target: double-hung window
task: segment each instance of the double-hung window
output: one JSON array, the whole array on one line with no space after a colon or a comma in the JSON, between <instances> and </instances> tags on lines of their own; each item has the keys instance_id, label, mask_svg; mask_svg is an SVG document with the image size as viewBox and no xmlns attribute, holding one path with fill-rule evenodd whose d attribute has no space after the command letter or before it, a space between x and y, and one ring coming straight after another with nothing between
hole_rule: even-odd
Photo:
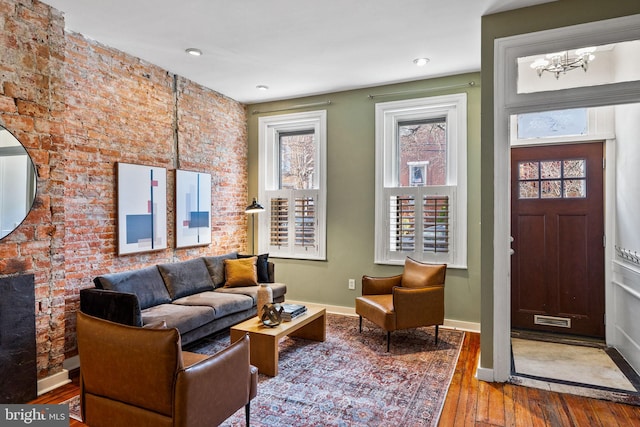
<instances>
[{"instance_id":1,"label":"double-hung window","mask_svg":"<svg viewBox=\"0 0 640 427\"><path fill-rule=\"evenodd\" d=\"M441 96L380 103L376 103L376 161L375 262L383 264L401 264L407 256L426 262L447 263L450 267L466 268L466 150L467 146L466 105L466 93Z\"/></svg>"},{"instance_id":2,"label":"double-hung window","mask_svg":"<svg viewBox=\"0 0 640 427\"><path fill-rule=\"evenodd\" d=\"M318 111L263 117L259 119L259 199L264 202L265 214L260 216L260 227L258 245L261 252L269 252L270 256L283 258L326 259L326 228L325 224L326 206L326 110Z\"/></svg>"}]
</instances>

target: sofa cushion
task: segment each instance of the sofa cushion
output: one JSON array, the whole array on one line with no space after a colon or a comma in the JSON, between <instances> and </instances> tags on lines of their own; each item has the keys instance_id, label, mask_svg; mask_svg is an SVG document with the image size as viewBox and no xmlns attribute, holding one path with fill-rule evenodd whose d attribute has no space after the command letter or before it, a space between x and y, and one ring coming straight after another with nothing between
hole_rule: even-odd
<instances>
[{"instance_id":1,"label":"sofa cushion","mask_svg":"<svg viewBox=\"0 0 640 427\"><path fill-rule=\"evenodd\" d=\"M250 255L238 254L238 258L249 258L257 255L256 268L257 266L257 279L259 283L269 283L268 258L269 254L267 252L266 254L254 255Z\"/></svg>"},{"instance_id":2,"label":"sofa cushion","mask_svg":"<svg viewBox=\"0 0 640 427\"><path fill-rule=\"evenodd\" d=\"M205 306L189 306L174 304L162 304L154 306L142 311L143 325L157 323L162 321L166 322L167 328L177 328L181 335L214 320L215 316L213 308Z\"/></svg>"},{"instance_id":3,"label":"sofa cushion","mask_svg":"<svg viewBox=\"0 0 640 427\"><path fill-rule=\"evenodd\" d=\"M173 301L173 304L189 306L207 306L213 308L216 319L238 312L251 309L254 304L253 299L247 295L215 292L203 292L178 299Z\"/></svg>"},{"instance_id":4,"label":"sofa cushion","mask_svg":"<svg viewBox=\"0 0 640 427\"><path fill-rule=\"evenodd\" d=\"M226 287L218 288L214 291L217 293L224 293L250 296L253 300L254 306L257 302L257 298L258 286L249 286L245 287ZM278 298L283 297L286 293L286 285L282 283L270 283L269 285L272 290L274 301Z\"/></svg>"},{"instance_id":5,"label":"sofa cushion","mask_svg":"<svg viewBox=\"0 0 640 427\"><path fill-rule=\"evenodd\" d=\"M203 259L206 265L210 275L213 283L216 288L223 286L225 282L224 259L238 259L238 252L230 252L232 253L217 256L203 257Z\"/></svg>"},{"instance_id":6,"label":"sofa cushion","mask_svg":"<svg viewBox=\"0 0 640 427\"><path fill-rule=\"evenodd\" d=\"M213 290L213 285L210 275L202 258L195 258L195 259L173 263L163 264L157 265L162 277L172 299L176 299L196 293L204 291Z\"/></svg>"},{"instance_id":7,"label":"sofa cushion","mask_svg":"<svg viewBox=\"0 0 640 427\"><path fill-rule=\"evenodd\" d=\"M224 287L251 286L258 286L257 275L257 269L256 265L257 257L253 257L233 260L229 259L224 259L225 271L225 282Z\"/></svg>"},{"instance_id":8,"label":"sofa cushion","mask_svg":"<svg viewBox=\"0 0 640 427\"><path fill-rule=\"evenodd\" d=\"M115 291L125 293L131 293L137 296L141 310L156 305L171 302L171 297L166 287L162 277L156 266L151 266L145 268L121 272L102 275L94 278L94 282L97 288Z\"/></svg>"}]
</instances>

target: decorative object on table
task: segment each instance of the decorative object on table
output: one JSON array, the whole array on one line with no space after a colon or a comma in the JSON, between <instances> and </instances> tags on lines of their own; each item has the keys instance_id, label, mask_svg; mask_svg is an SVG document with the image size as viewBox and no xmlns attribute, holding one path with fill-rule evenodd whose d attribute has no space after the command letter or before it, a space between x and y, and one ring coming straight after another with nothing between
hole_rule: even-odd
<instances>
[{"instance_id":1,"label":"decorative object on table","mask_svg":"<svg viewBox=\"0 0 640 427\"><path fill-rule=\"evenodd\" d=\"M255 220L254 215L257 213L264 212L265 208L257 202L256 198L253 198L252 203L246 207L245 212L246 213L251 215L252 223L252 247L254 254L256 250L255 239Z\"/></svg>"},{"instance_id":2,"label":"decorative object on table","mask_svg":"<svg viewBox=\"0 0 640 427\"><path fill-rule=\"evenodd\" d=\"M211 244L211 175L207 173L203 173L183 170L176 170L176 248L203 245Z\"/></svg>"},{"instance_id":3,"label":"decorative object on table","mask_svg":"<svg viewBox=\"0 0 640 427\"><path fill-rule=\"evenodd\" d=\"M282 316L282 320L286 322L290 321L306 313L307 307L303 305L297 304L291 304L285 303L280 305L283 309Z\"/></svg>"},{"instance_id":4,"label":"decorative object on table","mask_svg":"<svg viewBox=\"0 0 640 427\"><path fill-rule=\"evenodd\" d=\"M167 249L167 229L166 168L123 163L119 162L117 166L118 192L118 255L141 252Z\"/></svg>"},{"instance_id":5,"label":"decorative object on table","mask_svg":"<svg viewBox=\"0 0 640 427\"><path fill-rule=\"evenodd\" d=\"M264 325L268 327L273 327L278 326L282 321L282 317L283 309L279 304L269 304L263 305L261 320Z\"/></svg>"},{"instance_id":6,"label":"decorative object on table","mask_svg":"<svg viewBox=\"0 0 640 427\"><path fill-rule=\"evenodd\" d=\"M264 306L273 303L273 291L270 286L266 283L261 283L258 289L257 296L257 307L258 311L257 314L259 318L263 318Z\"/></svg>"}]
</instances>

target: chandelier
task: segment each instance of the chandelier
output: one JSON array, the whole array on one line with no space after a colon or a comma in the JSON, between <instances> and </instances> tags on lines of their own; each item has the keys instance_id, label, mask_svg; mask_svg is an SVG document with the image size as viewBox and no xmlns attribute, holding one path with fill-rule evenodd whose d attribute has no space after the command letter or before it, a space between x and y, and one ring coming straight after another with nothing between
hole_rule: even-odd
<instances>
[{"instance_id":1,"label":"chandelier","mask_svg":"<svg viewBox=\"0 0 640 427\"><path fill-rule=\"evenodd\" d=\"M586 72L588 68L589 63L595 59L595 55L592 53L597 49L594 47L587 47L575 50L574 55L570 55L569 51L565 51L548 54L547 53L546 58L538 58L531 64L531 68L535 69L539 77L545 72L553 73L557 80L561 74L566 74L566 72L574 69L581 68Z\"/></svg>"}]
</instances>

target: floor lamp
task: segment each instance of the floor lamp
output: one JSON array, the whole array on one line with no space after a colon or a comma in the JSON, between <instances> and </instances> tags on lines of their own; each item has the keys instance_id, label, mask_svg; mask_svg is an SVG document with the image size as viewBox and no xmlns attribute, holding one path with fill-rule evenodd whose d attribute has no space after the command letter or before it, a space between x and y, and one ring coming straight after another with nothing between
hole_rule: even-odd
<instances>
[{"instance_id":1,"label":"floor lamp","mask_svg":"<svg viewBox=\"0 0 640 427\"><path fill-rule=\"evenodd\" d=\"M264 212L265 211L264 207L257 202L255 197L252 202L245 210L245 213L250 214L252 221L252 253L255 253L255 219L254 217L256 213Z\"/></svg>"}]
</instances>

